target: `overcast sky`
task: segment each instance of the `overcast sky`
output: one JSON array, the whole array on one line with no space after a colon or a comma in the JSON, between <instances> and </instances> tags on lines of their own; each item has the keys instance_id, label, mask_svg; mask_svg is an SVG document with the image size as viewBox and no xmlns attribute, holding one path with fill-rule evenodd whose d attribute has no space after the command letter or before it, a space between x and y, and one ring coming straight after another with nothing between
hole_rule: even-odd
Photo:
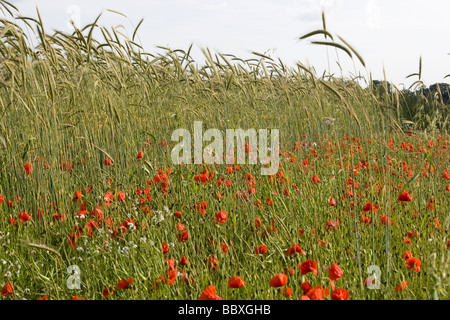
<instances>
[{"instance_id":1,"label":"overcast sky","mask_svg":"<svg viewBox=\"0 0 450 320\"><path fill-rule=\"evenodd\" d=\"M420 55L423 61L422 77L425 84L430 85L436 82L447 82L450 78L444 79L445 75L450 74L450 42L447 34L450 29L450 0L419 1L415 0L227 0L45 0L11 0L23 16L36 16L36 5L48 30L55 29L69 31L68 21L69 17L82 26L92 22L100 12L104 12L98 23L104 26L122 25L131 33L139 21L144 18L138 34L144 49L149 52L156 52L156 46L167 46L173 49L187 49L192 42L196 46L193 57L201 59L200 47L207 47L214 52L230 53L243 58L251 58L250 51L267 52L273 57L279 57L286 64L293 65L298 61L314 67L319 75L328 68L327 51L329 55L331 70L338 73L336 50L309 44L308 40L298 41L299 37L311 31L322 28L321 12L324 7L329 31L342 37L355 48L366 61L367 71L361 68L357 59L354 63L342 52L337 53L344 70L344 76L350 76L355 73L355 68L365 76L371 71L374 79L383 79L383 65L387 79L400 87L408 86L418 78L405 79L407 75L418 72ZM106 8L124 13L128 18L106 11ZM319 35L314 40L324 40Z\"/></svg>"}]
</instances>

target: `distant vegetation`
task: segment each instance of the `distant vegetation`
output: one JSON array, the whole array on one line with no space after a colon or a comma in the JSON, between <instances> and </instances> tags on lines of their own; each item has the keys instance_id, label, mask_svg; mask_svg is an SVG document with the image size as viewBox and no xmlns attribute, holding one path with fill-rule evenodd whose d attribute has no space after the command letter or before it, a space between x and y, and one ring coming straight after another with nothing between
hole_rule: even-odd
<instances>
[{"instance_id":1,"label":"distant vegetation","mask_svg":"<svg viewBox=\"0 0 450 320\"><path fill-rule=\"evenodd\" d=\"M117 29L101 27L99 15L93 22L71 33L59 31L48 33L40 17L21 17L12 4L0 0L0 8L8 18L0 20L0 299L337 299L450 299L449 273L450 179L448 120L448 86L404 92L385 82L317 74L300 63L289 67L280 60L255 51L251 60L204 50L205 63L198 65L191 55L192 46L185 50L165 48L162 54L147 53L137 41L138 26L128 38ZM280 168L274 176L261 176L259 164L173 164L171 157L173 131L182 127L192 132L194 121L202 121L205 129L280 129ZM312 43L341 51L365 67L364 59L343 39L328 32L323 15L323 28L303 36L301 40L320 37Z\"/></svg>"},{"instance_id":2,"label":"distant vegetation","mask_svg":"<svg viewBox=\"0 0 450 320\"><path fill-rule=\"evenodd\" d=\"M412 89L406 89L400 90L396 88L392 91L391 83L377 80L373 80L372 85L373 91L381 101L390 101L387 105L393 109L396 107L391 103L397 103L397 94L400 107L400 116L404 123L410 124L415 128L419 130L424 130L431 126L435 126L441 130L447 131L449 128L450 102L449 95L450 89L450 85L446 83L436 83L429 86L428 88L422 84L416 90Z\"/></svg>"}]
</instances>

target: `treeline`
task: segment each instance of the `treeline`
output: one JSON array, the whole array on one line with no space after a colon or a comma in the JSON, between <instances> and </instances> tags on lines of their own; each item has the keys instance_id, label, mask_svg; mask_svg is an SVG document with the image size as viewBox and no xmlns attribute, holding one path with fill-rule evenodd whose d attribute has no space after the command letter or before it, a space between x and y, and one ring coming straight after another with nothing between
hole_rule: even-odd
<instances>
[{"instance_id":1,"label":"treeline","mask_svg":"<svg viewBox=\"0 0 450 320\"><path fill-rule=\"evenodd\" d=\"M402 120L405 128L424 130L431 126L444 131L449 130L450 102L450 85L446 83L436 83L429 86L428 88L423 84L414 89L404 89L400 90L389 83L384 81L373 80L371 89L379 100L382 106L393 109L398 113L398 117Z\"/></svg>"}]
</instances>

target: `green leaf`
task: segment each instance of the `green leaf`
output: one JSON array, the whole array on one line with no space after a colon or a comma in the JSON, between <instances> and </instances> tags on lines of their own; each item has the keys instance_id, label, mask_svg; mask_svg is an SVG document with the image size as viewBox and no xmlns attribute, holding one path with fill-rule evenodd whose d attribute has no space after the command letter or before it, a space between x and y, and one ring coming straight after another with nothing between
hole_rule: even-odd
<instances>
[{"instance_id":1,"label":"green leaf","mask_svg":"<svg viewBox=\"0 0 450 320\"><path fill-rule=\"evenodd\" d=\"M28 152L29 148L30 141L28 141L25 147L25 149L22 155L22 160L25 160L25 158Z\"/></svg>"}]
</instances>

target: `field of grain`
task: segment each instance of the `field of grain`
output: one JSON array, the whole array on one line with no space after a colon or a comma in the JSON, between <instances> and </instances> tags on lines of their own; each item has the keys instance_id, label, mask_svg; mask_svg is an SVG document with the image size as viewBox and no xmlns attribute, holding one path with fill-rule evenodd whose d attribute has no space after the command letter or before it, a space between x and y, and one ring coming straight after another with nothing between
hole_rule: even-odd
<instances>
[{"instance_id":1,"label":"field of grain","mask_svg":"<svg viewBox=\"0 0 450 320\"><path fill-rule=\"evenodd\" d=\"M246 60L204 49L205 63L196 63L187 50L166 49L164 54L149 54L135 40L138 29L128 38L95 22L72 34L46 31L40 17L17 18L13 7L2 0L1 9L12 17L0 20L0 274L1 299L227 299L326 299L450 299L450 238L450 142L443 116L449 105L439 105L440 114L424 113L406 117L402 92L387 89L387 82L376 91L370 80L319 76L300 63L294 67L259 53ZM202 121L203 132L209 129L279 129L279 171L273 175L261 175L261 164L174 164L170 154L177 142L171 140L173 131L183 128L193 133L195 121ZM324 29L306 35L302 41L312 41L351 56L357 64L364 64L363 58L343 40ZM39 43L32 46L30 36Z\"/></svg>"}]
</instances>

